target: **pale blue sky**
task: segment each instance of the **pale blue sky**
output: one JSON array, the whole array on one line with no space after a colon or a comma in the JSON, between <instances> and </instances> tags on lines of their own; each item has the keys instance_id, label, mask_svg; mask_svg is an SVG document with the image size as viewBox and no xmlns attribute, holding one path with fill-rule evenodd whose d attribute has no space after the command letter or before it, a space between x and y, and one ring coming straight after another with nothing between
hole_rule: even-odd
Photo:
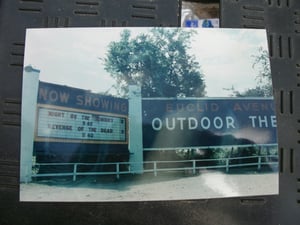
<instances>
[{"instance_id":1,"label":"pale blue sky","mask_svg":"<svg viewBox=\"0 0 300 225\"><path fill-rule=\"evenodd\" d=\"M108 44L112 41L119 41L120 33L124 28L51 28L49 29L28 29L26 35L25 56L24 65L31 65L35 68L41 70L40 76L40 80L89 90L96 92L103 92L109 90L113 94L116 92L111 87L115 82L105 70L103 63L99 58L104 57L107 50ZM257 55L259 47L267 48L266 30L226 29L207 29L195 28L198 34L194 36L191 45L191 54L195 55L201 66L201 69L205 76L207 96L214 97L226 97L231 93L223 89L234 86L236 90L241 91L255 86L256 82L255 79L257 72L252 67L254 59L252 55ZM150 28L125 28L131 30L133 35L148 31Z\"/></svg>"}]
</instances>

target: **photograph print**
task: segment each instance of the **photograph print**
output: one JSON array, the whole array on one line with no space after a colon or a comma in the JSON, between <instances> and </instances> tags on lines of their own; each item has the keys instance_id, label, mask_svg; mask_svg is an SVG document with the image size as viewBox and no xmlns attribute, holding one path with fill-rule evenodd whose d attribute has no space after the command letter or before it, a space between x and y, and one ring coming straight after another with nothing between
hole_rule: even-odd
<instances>
[{"instance_id":1,"label":"photograph print","mask_svg":"<svg viewBox=\"0 0 300 225\"><path fill-rule=\"evenodd\" d=\"M278 162L277 127L266 31L257 29L212 29L190 28L71 28L27 29L26 36L23 75L20 173L20 201L89 202L154 201L205 199L278 194Z\"/></svg>"}]
</instances>

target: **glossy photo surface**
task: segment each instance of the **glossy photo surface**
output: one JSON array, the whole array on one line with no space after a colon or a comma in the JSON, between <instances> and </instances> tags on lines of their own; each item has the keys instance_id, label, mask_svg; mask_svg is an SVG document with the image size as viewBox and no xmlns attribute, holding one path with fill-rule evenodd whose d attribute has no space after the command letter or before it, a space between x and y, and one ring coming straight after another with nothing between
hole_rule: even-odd
<instances>
[{"instance_id":1,"label":"glossy photo surface","mask_svg":"<svg viewBox=\"0 0 300 225\"><path fill-rule=\"evenodd\" d=\"M265 30L249 29L146 28L78 28L28 29L26 33L25 54L23 77L23 91L21 144L20 201L26 201L156 201L216 198L278 194L278 161L277 128L267 41Z\"/></svg>"}]
</instances>

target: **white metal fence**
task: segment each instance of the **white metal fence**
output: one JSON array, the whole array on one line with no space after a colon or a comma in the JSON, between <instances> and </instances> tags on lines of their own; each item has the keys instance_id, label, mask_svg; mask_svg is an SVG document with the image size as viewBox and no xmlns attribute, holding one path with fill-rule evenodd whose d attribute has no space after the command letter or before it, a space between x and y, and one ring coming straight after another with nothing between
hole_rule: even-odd
<instances>
[{"instance_id":1,"label":"white metal fence","mask_svg":"<svg viewBox=\"0 0 300 225\"><path fill-rule=\"evenodd\" d=\"M231 168L246 167L250 167L259 171L261 170L263 166L278 166L278 155L266 155L262 156L235 157L218 159L200 159L173 161L147 161L143 162L143 171L132 171L129 162L99 163L36 163L33 168L32 177L48 177L71 176L75 182L78 176L99 175L114 175L119 180L121 175L128 174L153 173L155 177L160 172L183 171L193 175L197 174L200 170L209 169L223 169L228 173ZM45 172L41 172L43 167L46 167ZM56 172L48 172L54 169Z\"/></svg>"}]
</instances>

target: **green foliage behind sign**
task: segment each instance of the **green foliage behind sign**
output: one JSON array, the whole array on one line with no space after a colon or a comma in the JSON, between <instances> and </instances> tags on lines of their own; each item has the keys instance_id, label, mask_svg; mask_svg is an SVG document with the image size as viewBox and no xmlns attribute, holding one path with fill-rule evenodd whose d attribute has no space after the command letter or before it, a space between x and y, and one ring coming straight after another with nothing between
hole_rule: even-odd
<instances>
[{"instance_id":1,"label":"green foliage behind sign","mask_svg":"<svg viewBox=\"0 0 300 225\"><path fill-rule=\"evenodd\" d=\"M121 34L120 41L110 43L105 59L105 68L117 81L118 89L121 95L125 95L128 91L128 85L138 85L142 87L142 97L200 97L205 95L205 83L201 72L199 63L194 59L196 58L188 53L190 39L194 33L192 30L157 28L152 28L149 32L133 37L130 30L125 29Z\"/></svg>"}]
</instances>

